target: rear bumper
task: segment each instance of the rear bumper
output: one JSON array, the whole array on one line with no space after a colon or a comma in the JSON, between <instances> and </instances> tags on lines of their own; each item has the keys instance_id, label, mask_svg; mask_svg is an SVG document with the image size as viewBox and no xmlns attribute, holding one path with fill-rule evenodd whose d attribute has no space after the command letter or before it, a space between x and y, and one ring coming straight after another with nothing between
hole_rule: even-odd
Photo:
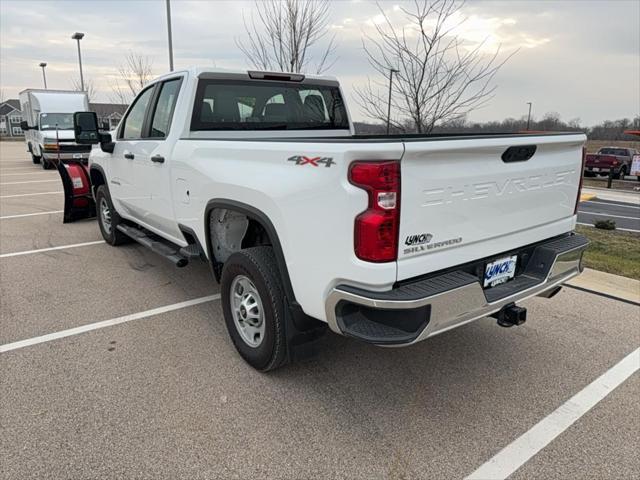
<instances>
[{"instance_id":1,"label":"rear bumper","mask_svg":"<svg viewBox=\"0 0 640 480\"><path fill-rule=\"evenodd\" d=\"M44 152L43 156L45 160L56 160L59 158L62 160L74 160L72 159L81 160L88 160L90 152L75 152L71 153L65 152L58 153L48 152Z\"/></svg>"},{"instance_id":2,"label":"rear bumper","mask_svg":"<svg viewBox=\"0 0 640 480\"><path fill-rule=\"evenodd\" d=\"M622 165L615 166L605 165L597 165L593 166L587 165L585 167L585 171L587 172L602 173L607 173L612 170L615 172L619 171L622 167Z\"/></svg>"},{"instance_id":3,"label":"rear bumper","mask_svg":"<svg viewBox=\"0 0 640 480\"><path fill-rule=\"evenodd\" d=\"M511 281L487 290L483 289L479 277L461 269L449 271L402 285L387 292L373 292L340 284L330 292L326 302L326 313L329 326L335 332L379 345L409 345L499 311L503 306L537 295L549 295L562 284L582 271L582 255L589 241L583 236L572 234L541 243L530 249L531 253L521 272Z\"/></svg>"}]
</instances>

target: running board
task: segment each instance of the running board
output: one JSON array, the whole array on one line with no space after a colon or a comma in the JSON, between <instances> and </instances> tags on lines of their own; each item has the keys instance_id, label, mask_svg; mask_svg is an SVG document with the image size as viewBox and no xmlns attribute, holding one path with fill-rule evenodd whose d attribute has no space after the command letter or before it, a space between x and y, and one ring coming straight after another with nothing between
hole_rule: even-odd
<instances>
[{"instance_id":1,"label":"running board","mask_svg":"<svg viewBox=\"0 0 640 480\"><path fill-rule=\"evenodd\" d=\"M187 257L181 253L181 248L159 237L152 234L148 234L144 231L138 228L123 224L119 224L117 229L128 236L132 239L156 253L164 257L173 263L178 267L183 267L187 265L189 261Z\"/></svg>"}]
</instances>

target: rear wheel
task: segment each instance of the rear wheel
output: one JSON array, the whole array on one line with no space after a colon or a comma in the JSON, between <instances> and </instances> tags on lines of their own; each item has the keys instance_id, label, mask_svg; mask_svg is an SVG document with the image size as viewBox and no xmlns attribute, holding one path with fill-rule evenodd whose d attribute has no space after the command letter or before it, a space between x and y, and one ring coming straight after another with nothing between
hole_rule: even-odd
<instances>
[{"instance_id":1,"label":"rear wheel","mask_svg":"<svg viewBox=\"0 0 640 480\"><path fill-rule=\"evenodd\" d=\"M253 367L261 371L268 371L277 368L285 363L287 349L285 331L285 311L283 289L272 247L260 246L246 249L231 255L224 264L221 281L221 295L224 318L231 339L242 358Z\"/></svg>"},{"instance_id":2,"label":"rear wheel","mask_svg":"<svg viewBox=\"0 0 640 480\"><path fill-rule=\"evenodd\" d=\"M106 185L100 185L96 191L96 206L98 222L101 233L106 242L114 246L129 242L129 237L116 228L122 221L118 214L114 208Z\"/></svg>"},{"instance_id":3,"label":"rear wheel","mask_svg":"<svg viewBox=\"0 0 640 480\"><path fill-rule=\"evenodd\" d=\"M618 171L617 173L614 173L613 178L616 179L624 179L624 178L626 175L626 166L622 166Z\"/></svg>"}]
</instances>

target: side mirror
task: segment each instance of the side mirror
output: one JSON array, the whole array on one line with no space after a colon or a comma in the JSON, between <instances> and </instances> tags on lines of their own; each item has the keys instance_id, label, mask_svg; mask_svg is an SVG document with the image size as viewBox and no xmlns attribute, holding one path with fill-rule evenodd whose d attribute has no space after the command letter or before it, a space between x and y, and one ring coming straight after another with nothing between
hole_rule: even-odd
<instances>
[{"instance_id":1,"label":"side mirror","mask_svg":"<svg viewBox=\"0 0 640 480\"><path fill-rule=\"evenodd\" d=\"M77 144L91 144L91 145L100 143L100 136L98 126L97 116L95 112L76 112L73 117L75 140Z\"/></svg>"},{"instance_id":2,"label":"side mirror","mask_svg":"<svg viewBox=\"0 0 640 480\"><path fill-rule=\"evenodd\" d=\"M102 151L108 153L113 153L115 145L115 144L112 140L111 134L109 133L101 133L99 134L100 138L100 146Z\"/></svg>"},{"instance_id":3,"label":"side mirror","mask_svg":"<svg viewBox=\"0 0 640 480\"><path fill-rule=\"evenodd\" d=\"M24 120L20 122L20 128L24 131L26 131L30 129L29 125L28 125L27 121Z\"/></svg>"}]
</instances>

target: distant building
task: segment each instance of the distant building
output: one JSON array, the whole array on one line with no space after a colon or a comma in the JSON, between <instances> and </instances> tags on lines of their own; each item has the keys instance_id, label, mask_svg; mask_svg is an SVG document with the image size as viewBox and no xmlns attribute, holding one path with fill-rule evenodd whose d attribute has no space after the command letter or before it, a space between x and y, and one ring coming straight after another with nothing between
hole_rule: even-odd
<instances>
[{"instance_id":1,"label":"distant building","mask_svg":"<svg viewBox=\"0 0 640 480\"><path fill-rule=\"evenodd\" d=\"M7 137L22 137L24 134L20 126L20 122L23 120L20 104L18 99L8 99L0 104L0 136Z\"/></svg>"},{"instance_id":2,"label":"distant building","mask_svg":"<svg viewBox=\"0 0 640 480\"><path fill-rule=\"evenodd\" d=\"M91 111L96 112L98 118L99 126L103 129L108 130L112 130L117 127L128 106L123 104L99 103L90 103L89 106Z\"/></svg>"}]
</instances>

